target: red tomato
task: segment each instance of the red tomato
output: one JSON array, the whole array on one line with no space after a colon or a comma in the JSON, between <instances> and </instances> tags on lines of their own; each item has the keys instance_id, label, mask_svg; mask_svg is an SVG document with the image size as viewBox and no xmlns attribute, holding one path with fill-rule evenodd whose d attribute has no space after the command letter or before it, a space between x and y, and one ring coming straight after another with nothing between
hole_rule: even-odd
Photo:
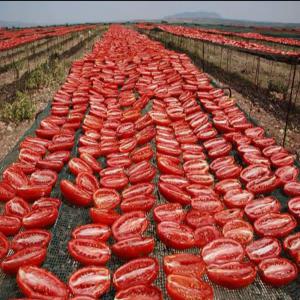
<instances>
[{"instance_id":1,"label":"red tomato","mask_svg":"<svg viewBox=\"0 0 300 300\"><path fill-rule=\"evenodd\" d=\"M183 205L187 205L191 203L191 197L181 189L176 186L172 184L165 183L159 182L158 187L159 187L159 191L166 199L167 200L171 202L175 202L179 203Z\"/></svg>"},{"instance_id":2,"label":"red tomato","mask_svg":"<svg viewBox=\"0 0 300 300\"><path fill-rule=\"evenodd\" d=\"M269 237L283 237L287 235L296 227L297 223L295 219L290 215L286 213L269 213L264 215L259 218L254 222L254 226L255 230L259 235Z\"/></svg>"},{"instance_id":3,"label":"red tomato","mask_svg":"<svg viewBox=\"0 0 300 300\"><path fill-rule=\"evenodd\" d=\"M202 196L207 196L218 197L218 196L211 187L206 186L199 184L189 184L189 185L185 187L185 189L190 195L195 197Z\"/></svg>"},{"instance_id":4,"label":"red tomato","mask_svg":"<svg viewBox=\"0 0 300 300\"><path fill-rule=\"evenodd\" d=\"M154 249L155 243L154 239L149 237L132 237L134 238L130 238L119 241L116 243L112 245L112 250L114 254L123 259L129 260L132 259L149 255Z\"/></svg>"},{"instance_id":5,"label":"red tomato","mask_svg":"<svg viewBox=\"0 0 300 300\"><path fill-rule=\"evenodd\" d=\"M77 238L69 241L68 244L68 250L71 256L76 260L85 265L97 265L95 266L104 265L110 258L111 252L108 246L104 243L94 239L90 238Z\"/></svg>"},{"instance_id":6,"label":"red tomato","mask_svg":"<svg viewBox=\"0 0 300 300\"><path fill-rule=\"evenodd\" d=\"M17 197L15 197L9 201L5 204L4 214L8 216L13 216L22 219L22 217L28 213L29 213L30 209L28 203L21 198Z\"/></svg>"},{"instance_id":7,"label":"red tomato","mask_svg":"<svg viewBox=\"0 0 300 300\"><path fill-rule=\"evenodd\" d=\"M300 233L298 232L285 237L283 245L285 250L289 252L289 253L292 257L296 258L299 256L300 246Z\"/></svg>"},{"instance_id":8,"label":"red tomato","mask_svg":"<svg viewBox=\"0 0 300 300\"><path fill-rule=\"evenodd\" d=\"M252 164L254 165L249 165L248 167L244 168L240 174L240 178L246 183L247 183L255 179L257 179L265 176L269 176L271 175L271 171L269 167L265 165Z\"/></svg>"},{"instance_id":9,"label":"red tomato","mask_svg":"<svg viewBox=\"0 0 300 300\"><path fill-rule=\"evenodd\" d=\"M297 266L293 263L287 259L283 258L270 258L264 260L260 262L259 266L259 273L262 280L267 283L273 286L277 287L281 286L286 285L297 278L298 274Z\"/></svg>"},{"instance_id":10,"label":"red tomato","mask_svg":"<svg viewBox=\"0 0 300 300\"><path fill-rule=\"evenodd\" d=\"M34 185L49 185L54 186L57 180L57 173L51 170L38 170L34 172L33 172L30 177L30 183Z\"/></svg>"},{"instance_id":11,"label":"red tomato","mask_svg":"<svg viewBox=\"0 0 300 300\"><path fill-rule=\"evenodd\" d=\"M57 151L47 155L44 160L49 161L61 161L65 163L69 161L70 157L70 151Z\"/></svg>"},{"instance_id":12,"label":"red tomato","mask_svg":"<svg viewBox=\"0 0 300 300\"><path fill-rule=\"evenodd\" d=\"M23 226L27 229L42 228L50 226L52 226L55 222L58 216L58 211L56 207L49 207L47 208L42 208L34 210L33 210L23 217L22 222Z\"/></svg>"},{"instance_id":13,"label":"red tomato","mask_svg":"<svg viewBox=\"0 0 300 300\"><path fill-rule=\"evenodd\" d=\"M251 180L253 181L248 182L246 186L247 190L254 194L258 194L269 193L273 191L280 185L280 181L277 177L273 175L274 176L265 176L257 179Z\"/></svg>"},{"instance_id":14,"label":"red tomato","mask_svg":"<svg viewBox=\"0 0 300 300\"><path fill-rule=\"evenodd\" d=\"M300 196L300 182L289 182L285 184L283 189L285 193L286 194L290 196Z\"/></svg>"},{"instance_id":15,"label":"red tomato","mask_svg":"<svg viewBox=\"0 0 300 300\"><path fill-rule=\"evenodd\" d=\"M177 203L169 203L165 204L162 204L155 207L153 211L153 217L156 222L170 221L175 222L182 223L185 218L186 214L182 208L181 204Z\"/></svg>"},{"instance_id":16,"label":"red tomato","mask_svg":"<svg viewBox=\"0 0 300 300\"><path fill-rule=\"evenodd\" d=\"M20 150L19 155L19 159L21 162L34 164L35 163L40 159L42 158L42 154L39 152L33 151L35 150L29 149L24 148Z\"/></svg>"},{"instance_id":17,"label":"red tomato","mask_svg":"<svg viewBox=\"0 0 300 300\"><path fill-rule=\"evenodd\" d=\"M27 177L21 169L17 167L8 167L3 173L2 177L4 181L5 181L14 189L16 189L29 184L29 181Z\"/></svg>"},{"instance_id":18,"label":"red tomato","mask_svg":"<svg viewBox=\"0 0 300 300\"><path fill-rule=\"evenodd\" d=\"M0 233L2 233L7 236L12 235L14 235L19 232L20 229L22 224L19 218L11 216L8 216L0 215Z\"/></svg>"},{"instance_id":19,"label":"red tomato","mask_svg":"<svg viewBox=\"0 0 300 300\"><path fill-rule=\"evenodd\" d=\"M190 173L206 174L209 168L208 164L207 164L206 160L202 159L202 160L197 159L199 160L194 160L188 161L183 164L183 168L186 173Z\"/></svg>"},{"instance_id":20,"label":"red tomato","mask_svg":"<svg viewBox=\"0 0 300 300\"><path fill-rule=\"evenodd\" d=\"M215 184L214 189L217 193L221 194L225 194L230 190L236 189L240 189L241 187L241 183L236 179L225 179L220 181Z\"/></svg>"},{"instance_id":21,"label":"red tomato","mask_svg":"<svg viewBox=\"0 0 300 300\"><path fill-rule=\"evenodd\" d=\"M84 153L80 154L80 159L81 159L91 167L94 172L100 172L102 168L100 162L99 162L91 155L87 153Z\"/></svg>"},{"instance_id":22,"label":"red tomato","mask_svg":"<svg viewBox=\"0 0 300 300\"><path fill-rule=\"evenodd\" d=\"M94 204L96 207L97 208L101 209L110 210L114 208L119 205L120 201L120 197L117 191L113 189L104 188L100 188L94 193L93 198Z\"/></svg>"},{"instance_id":23,"label":"red tomato","mask_svg":"<svg viewBox=\"0 0 300 300\"><path fill-rule=\"evenodd\" d=\"M281 208L281 204L280 203L276 198L272 196L267 196L269 197L259 198L249 202L245 207L244 210L249 220L253 221L264 215L268 213L275 212L280 212Z\"/></svg>"},{"instance_id":24,"label":"red tomato","mask_svg":"<svg viewBox=\"0 0 300 300\"><path fill-rule=\"evenodd\" d=\"M157 234L160 240L169 247L177 249L187 249L193 247L195 243L193 232L193 231L190 227L174 222L165 221L158 224L157 229Z\"/></svg>"},{"instance_id":25,"label":"red tomato","mask_svg":"<svg viewBox=\"0 0 300 300\"><path fill-rule=\"evenodd\" d=\"M163 300L162 292L156 287L155 286L143 285L137 285L129 288L118 291L115 296L115 300L125 300L134 299L153 300Z\"/></svg>"},{"instance_id":26,"label":"red tomato","mask_svg":"<svg viewBox=\"0 0 300 300\"><path fill-rule=\"evenodd\" d=\"M9 248L9 243L5 235L0 232L0 260L5 257L8 252Z\"/></svg>"},{"instance_id":27,"label":"red tomato","mask_svg":"<svg viewBox=\"0 0 300 300\"><path fill-rule=\"evenodd\" d=\"M110 176L117 175L125 175L125 172L123 167L108 167L100 171L99 176L100 174L100 177Z\"/></svg>"},{"instance_id":28,"label":"red tomato","mask_svg":"<svg viewBox=\"0 0 300 300\"><path fill-rule=\"evenodd\" d=\"M197 278L187 276L177 275L172 274L167 276L166 288L169 295L171 299L178 300L195 299L204 300L213 300L213 290L211 286L207 283L197 279Z\"/></svg>"},{"instance_id":29,"label":"red tomato","mask_svg":"<svg viewBox=\"0 0 300 300\"><path fill-rule=\"evenodd\" d=\"M252 242L245 248L246 252L247 255L252 262L256 263L256 264L265 259L270 258L277 257L279 256L281 251L281 247L280 243L277 239L273 238L271 238L265 237L267 238L262 238Z\"/></svg>"},{"instance_id":30,"label":"red tomato","mask_svg":"<svg viewBox=\"0 0 300 300\"><path fill-rule=\"evenodd\" d=\"M136 150L131 153L131 160L135 163L145 160L149 160L151 159L153 155L153 151L150 145L151 144L147 144L147 145L140 148Z\"/></svg>"},{"instance_id":31,"label":"red tomato","mask_svg":"<svg viewBox=\"0 0 300 300\"><path fill-rule=\"evenodd\" d=\"M128 179L126 175L114 175L110 176L106 176L101 178L100 181L101 186L102 186L105 188L120 190L124 188L128 183Z\"/></svg>"},{"instance_id":32,"label":"red tomato","mask_svg":"<svg viewBox=\"0 0 300 300\"><path fill-rule=\"evenodd\" d=\"M288 208L291 213L297 218L299 219L300 217L300 197L294 197L296 198L291 198L288 202Z\"/></svg>"},{"instance_id":33,"label":"red tomato","mask_svg":"<svg viewBox=\"0 0 300 300\"><path fill-rule=\"evenodd\" d=\"M233 165L226 165L228 166L224 166L216 170L215 174L218 179L220 180L229 179L234 179L239 177L241 172L242 168L241 166Z\"/></svg>"},{"instance_id":34,"label":"red tomato","mask_svg":"<svg viewBox=\"0 0 300 300\"><path fill-rule=\"evenodd\" d=\"M220 265L211 265L207 267L207 274L209 279L213 282L219 285L232 289L240 288L245 287L251 284L255 280L256 274L256 268L252 264L248 262L244 263L240 262L231 262Z\"/></svg>"},{"instance_id":35,"label":"red tomato","mask_svg":"<svg viewBox=\"0 0 300 300\"><path fill-rule=\"evenodd\" d=\"M39 266L42 264L46 257L46 249L41 247L31 247L27 248L27 247L23 249L9 256L8 256L2 261L1 266L3 272L8 273L12 273L12 274L16 273L21 266L31 265L34 266Z\"/></svg>"},{"instance_id":36,"label":"red tomato","mask_svg":"<svg viewBox=\"0 0 300 300\"><path fill-rule=\"evenodd\" d=\"M34 266L23 266L19 268L17 275L17 283L20 289L24 295L30 298L35 298L47 300L58 298L61 299L67 299L69 292L65 284L58 279L54 274L44 269Z\"/></svg>"},{"instance_id":37,"label":"red tomato","mask_svg":"<svg viewBox=\"0 0 300 300\"><path fill-rule=\"evenodd\" d=\"M112 210L107 210L95 208L91 208L90 211L90 216L94 223L99 223L111 226L120 216L116 211Z\"/></svg>"},{"instance_id":38,"label":"red tomato","mask_svg":"<svg viewBox=\"0 0 300 300\"><path fill-rule=\"evenodd\" d=\"M180 176L184 174L183 170L178 166L171 161L166 158L162 157L158 157L157 160L157 166L161 173L176 175L178 175Z\"/></svg>"},{"instance_id":39,"label":"red tomato","mask_svg":"<svg viewBox=\"0 0 300 300\"><path fill-rule=\"evenodd\" d=\"M50 161L43 159L45 160L39 160L36 164L36 166L40 169L47 169L52 170L58 172L60 172L64 165L65 164L61 161L54 161L48 160Z\"/></svg>"},{"instance_id":40,"label":"red tomato","mask_svg":"<svg viewBox=\"0 0 300 300\"><path fill-rule=\"evenodd\" d=\"M72 231L72 238L75 239L83 239L81 238L93 239L97 241L101 241L104 242L109 238L111 234L111 230L110 229L107 225L99 224L85 224L87 225L82 225L76 228Z\"/></svg>"},{"instance_id":41,"label":"red tomato","mask_svg":"<svg viewBox=\"0 0 300 300\"><path fill-rule=\"evenodd\" d=\"M84 295L86 296L90 296L94 298L98 298L109 290L110 286L110 272L107 268L103 267L91 266L87 266L89 267L84 267L74 272L71 276L68 281L68 285L73 295L77 295L80 296Z\"/></svg>"},{"instance_id":42,"label":"red tomato","mask_svg":"<svg viewBox=\"0 0 300 300\"><path fill-rule=\"evenodd\" d=\"M207 265L222 264L230 262L238 261L242 261L245 255L244 250L240 243L232 239L226 238L220 238L213 241L208 244L203 248L201 253L204 261Z\"/></svg>"},{"instance_id":43,"label":"red tomato","mask_svg":"<svg viewBox=\"0 0 300 300\"><path fill-rule=\"evenodd\" d=\"M141 183L146 182L150 182L154 177L156 173L156 170L152 167L151 167L144 170L142 170L133 174L129 176L129 180L131 184Z\"/></svg>"},{"instance_id":44,"label":"red tomato","mask_svg":"<svg viewBox=\"0 0 300 300\"><path fill-rule=\"evenodd\" d=\"M222 237L222 233L219 231L215 225L206 225L197 228L194 233L195 243L196 246L199 247L203 247L207 244L214 240Z\"/></svg>"},{"instance_id":45,"label":"red tomato","mask_svg":"<svg viewBox=\"0 0 300 300\"><path fill-rule=\"evenodd\" d=\"M51 239L51 233L45 230L34 229L30 229L22 232L20 232L16 235L14 237L11 242L11 247L14 251L18 251L25 248L32 247L37 247L35 246L46 248L48 245Z\"/></svg>"},{"instance_id":46,"label":"red tomato","mask_svg":"<svg viewBox=\"0 0 300 300\"><path fill-rule=\"evenodd\" d=\"M128 288L134 286L142 284L149 285L157 278L159 270L159 266L157 260L153 258L140 258L138 259L134 259L118 268L115 272L113 276L113 284L117 290L123 290Z\"/></svg>"},{"instance_id":47,"label":"red tomato","mask_svg":"<svg viewBox=\"0 0 300 300\"><path fill-rule=\"evenodd\" d=\"M242 220L231 220L224 225L223 230L223 234L225 238L229 238L238 241L240 244L245 245L250 243L253 239L253 229L251 225L247 222Z\"/></svg>"},{"instance_id":48,"label":"red tomato","mask_svg":"<svg viewBox=\"0 0 300 300\"><path fill-rule=\"evenodd\" d=\"M11 199L15 196L15 189L12 188L8 182L2 181L0 183L0 201L3 202L1 201L5 202Z\"/></svg>"},{"instance_id":49,"label":"red tomato","mask_svg":"<svg viewBox=\"0 0 300 300\"><path fill-rule=\"evenodd\" d=\"M45 196L49 196L52 190L52 186L50 185L44 185L38 184L40 185L29 185L23 186L17 189L17 195L27 201L33 201L40 198Z\"/></svg>"},{"instance_id":50,"label":"red tomato","mask_svg":"<svg viewBox=\"0 0 300 300\"><path fill-rule=\"evenodd\" d=\"M214 177L210 174L199 174L195 172L190 172L186 174L187 179L192 183L193 183L206 186L212 186L214 182Z\"/></svg>"},{"instance_id":51,"label":"red tomato","mask_svg":"<svg viewBox=\"0 0 300 300\"><path fill-rule=\"evenodd\" d=\"M81 159L76 157L74 158L73 158L69 161L68 165L71 172L72 173L76 176L80 173L82 172L86 172L92 174L93 172L92 168L85 162Z\"/></svg>"},{"instance_id":52,"label":"red tomato","mask_svg":"<svg viewBox=\"0 0 300 300\"><path fill-rule=\"evenodd\" d=\"M246 190L238 189L234 189L229 191L224 195L224 202L228 208L241 208L245 207L248 203L254 199L254 195Z\"/></svg>"},{"instance_id":53,"label":"red tomato","mask_svg":"<svg viewBox=\"0 0 300 300\"><path fill-rule=\"evenodd\" d=\"M117 241L130 238L133 237L138 237L142 235L147 228L149 223L144 212L140 211L136 211L134 212L126 213L116 220L112 226L112 232L114 237Z\"/></svg>"},{"instance_id":54,"label":"red tomato","mask_svg":"<svg viewBox=\"0 0 300 300\"><path fill-rule=\"evenodd\" d=\"M209 166L212 171L215 172L219 169L225 166L230 166L234 164L234 157L232 156L224 156L226 157L217 158L212 161Z\"/></svg>"},{"instance_id":55,"label":"red tomato","mask_svg":"<svg viewBox=\"0 0 300 300\"><path fill-rule=\"evenodd\" d=\"M296 181L299 174L299 169L294 166L285 166L278 168L275 173L275 175L279 178L281 182L285 184L291 181Z\"/></svg>"},{"instance_id":56,"label":"red tomato","mask_svg":"<svg viewBox=\"0 0 300 300\"><path fill-rule=\"evenodd\" d=\"M135 134L135 127L134 123L130 122L126 122L119 125L116 131L118 137L126 138L131 137Z\"/></svg>"},{"instance_id":57,"label":"red tomato","mask_svg":"<svg viewBox=\"0 0 300 300\"><path fill-rule=\"evenodd\" d=\"M91 174L86 172L81 172L83 173L79 173L76 178L76 185L80 188L91 194L93 194L99 187L99 183L96 177Z\"/></svg>"},{"instance_id":58,"label":"red tomato","mask_svg":"<svg viewBox=\"0 0 300 300\"><path fill-rule=\"evenodd\" d=\"M248 165L255 164L262 164L268 166L270 166L270 162L269 159L258 154L250 153L246 153L243 155L243 159Z\"/></svg>"},{"instance_id":59,"label":"red tomato","mask_svg":"<svg viewBox=\"0 0 300 300\"><path fill-rule=\"evenodd\" d=\"M123 190L122 194L122 198L124 199L129 198L140 195L150 195L153 193L154 189L154 185L151 183L137 183L139 184L132 185L129 187Z\"/></svg>"},{"instance_id":60,"label":"red tomato","mask_svg":"<svg viewBox=\"0 0 300 300\"><path fill-rule=\"evenodd\" d=\"M207 212L202 210L192 209L187 213L186 218L186 223L193 228L195 228L202 227L202 226L215 224L215 220L213 216Z\"/></svg>"},{"instance_id":61,"label":"red tomato","mask_svg":"<svg viewBox=\"0 0 300 300\"><path fill-rule=\"evenodd\" d=\"M61 180L60 184L60 188L63 196L69 201L75 205L86 206L90 204L92 200L92 196L87 192L79 187L75 185L71 182L67 180L63 179L65 180Z\"/></svg>"},{"instance_id":62,"label":"red tomato","mask_svg":"<svg viewBox=\"0 0 300 300\"><path fill-rule=\"evenodd\" d=\"M201 257L192 254L186 253L181 253L179 254L169 255L164 257L163 262L163 266L164 270L167 275L171 274L175 274L185 276L189 276L197 278L199 278L204 274L205 270L205 265Z\"/></svg>"},{"instance_id":63,"label":"red tomato","mask_svg":"<svg viewBox=\"0 0 300 300\"><path fill-rule=\"evenodd\" d=\"M46 197L42 197L34 202L31 208L33 210L41 208L46 208L51 206L52 207L56 207L58 210L61 204L61 200L60 200L57 198Z\"/></svg>"},{"instance_id":64,"label":"red tomato","mask_svg":"<svg viewBox=\"0 0 300 300\"><path fill-rule=\"evenodd\" d=\"M123 212L139 211L143 211L148 212L153 206L156 200L156 199L154 196L150 195L139 195L133 197L124 199L122 202L120 206Z\"/></svg>"},{"instance_id":65,"label":"red tomato","mask_svg":"<svg viewBox=\"0 0 300 300\"><path fill-rule=\"evenodd\" d=\"M238 208L234 208L232 209L228 209L222 210L214 214L214 218L219 226L223 226L228 222L234 220L238 220L243 218L243 214L244 214L243 210Z\"/></svg>"},{"instance_id":66,"label":"red tomato","mask_svg":"<svg viewBox=\"0 0 300 300\"><path fill-rule=\"evenodd\" d=\"M189 182L185 177L176 175L172 175L164 174L159 176L159 180L164 183L167 183L172 184L180 188L184 188L188 186L189 184Z\"/></svg>"},{"instance_id":67,"label":"red tomato","mask_svg":"<svg viewBox=\"0 0 300 300\"><path fill-rule=\"evenodd\" d=\"M272 165L278 168L279 167L292 165L294 162L294 156L290 154L283 152L273 154L270 158Z\"/></svg>"},{"instance_id":68,"label":"red tomato","mask_svg":"<svg viewBox=\"0 0 300 300\"><path fill-rule=\"evenodd\" d=\"M223 210L224 207L222 203L217 197L205 195L203 195L193 198L192 199L191 204L192 208L198 210L202 212L206 212L212 214L213 214L219 211Z\"/></svg>"}]
</instances>

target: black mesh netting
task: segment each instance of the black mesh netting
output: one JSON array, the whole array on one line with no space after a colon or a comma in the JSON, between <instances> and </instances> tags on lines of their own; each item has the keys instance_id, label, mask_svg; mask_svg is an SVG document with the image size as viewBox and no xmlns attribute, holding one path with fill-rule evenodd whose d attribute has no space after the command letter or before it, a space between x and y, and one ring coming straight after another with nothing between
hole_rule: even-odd
<instances>
[{"instance_id":1,"label":"black mesh netting","mask_svg":"<svg viewBox=\"0 0 300 300\"><path fill-rule=\"evenodd\" d=\"M67 244L70 239L72 230L78 225L90 223L91 221L88 208L84 208L71 205L62 198L59 187L60 180L64 178L74 179L73 175L69 173L67 164L61 172L57 183L51 195L62 199L62 203L57 221L51 229L53 236L48 248L47 258L42 267L47 269L55 274L66 283L72 273L80 267L80 264L73 259L69 254L67 248ZM296 300L300 299L300 278L287 286L282 288L273 288L265 285L257 275L257 279L249 287L237 290L230 290L211 283L214 289L215 299L222 300L235 299L251 300L256 299L271 300L292 299ZM154 236L156 241L156 246L151 256L156 257L162 268L162 263L163 257L167 255L182 252L166 247L157 237L155 227L155 223L153 220L151 211L148 216L150 223L145 236ZM16 283L15 276L6 275L0 271L0 300L4 300L22 296ZM28 135L33 135L41 120L49 113L50 107L50 103L38 117L36 121L33 125L24 135L19 141L15 147L5 158L0 164L0 173L11 163L17 159L18 153L18 144ZM166 293L165 285L166 277L161 267L159 275L154 284L163 291L164 299L169 299ZM107 265L112 273L125 262L112 255ZM287 208L287 197L278 190L273 193L280 201L285 211ZM78 130L76 134L75 145L72 152L72 156L77 156L77 145L78 139L81 134L81 130ZM113 288L100 299L110 300L114 298L115 292ZM157 204L166 202L156 189L155 193L157 200ZM199 253L199 248L194 248L183 252ZM151 109L151 100L149 104L144 111ZM236 153L232 152L236 159L241 163ZM154 181L157 183L159 174L158 171ZM152 141L152 146L155 153L155 143ZM151 163L156 164L154 156ZM111 238L108 242L111 245L113 241ZM206 275L204 280L208 281ZM104 163L103 158L99 159Z\"/></svg>"}]
</instances>

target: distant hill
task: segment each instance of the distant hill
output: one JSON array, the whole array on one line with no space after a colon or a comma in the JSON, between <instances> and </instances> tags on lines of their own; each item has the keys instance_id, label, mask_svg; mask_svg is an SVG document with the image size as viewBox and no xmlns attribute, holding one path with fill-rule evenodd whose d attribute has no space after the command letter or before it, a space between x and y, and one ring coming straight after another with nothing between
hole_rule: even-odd
<instances>
[{"instance_id":1,"label":"distant hill","mask_svg":"<svg viewBox=\"0 0 300 300\"><path fill-rule=\"evenodd\" d=\"M167 16L162 19L168 20L173 19L209 19L211 18L216 19L220 19L223 17L217 13L211 12L198 11L196 12L185 12L179 13L172 15Z\"/></svg>"}]
</instances>

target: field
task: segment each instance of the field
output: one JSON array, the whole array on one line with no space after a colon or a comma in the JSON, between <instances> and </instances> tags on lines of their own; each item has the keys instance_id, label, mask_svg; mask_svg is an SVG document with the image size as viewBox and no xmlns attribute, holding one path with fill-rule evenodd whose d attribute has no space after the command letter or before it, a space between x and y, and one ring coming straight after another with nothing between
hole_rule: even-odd
<instances>
[{"instance_id":1,"label":"field","mask_svg":"<svg viewBox=\"0 0 300 300\"><path fill-rule=\"evenodd\" d=\"M300 202L299 152L300 141L299 106L300 72L298 66L300 54L294 40L283 42L256 40L204 31L203 27L164 24L97 24L78 27L32 28L26 30L29 39L22 43L14 37L24 35L24 31L5 32L11 39L9 48L0 51L0 118L1 158L0 207L0 299L84 299L127 300L131 299L174 300L272 299L299 300ZM269 28L265 32L258 27L260 34L280 30ZM226 31L235 32L233 27L226 26Z\"/></svg>"}]
</instances>

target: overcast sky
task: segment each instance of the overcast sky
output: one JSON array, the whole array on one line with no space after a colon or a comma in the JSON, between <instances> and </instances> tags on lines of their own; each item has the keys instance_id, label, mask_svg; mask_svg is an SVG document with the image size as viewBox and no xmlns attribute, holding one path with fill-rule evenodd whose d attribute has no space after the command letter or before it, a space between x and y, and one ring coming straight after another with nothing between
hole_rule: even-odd
<instances>
[{"instance_id":1,"label":"overcast sky","mask_svg":"<svg viewBox=\"0 0 300 300\"><path fill-rule=\"evenodd\" d=\"M0 20L17 22L42 23L49 23L56 24L61 23L115 21L123 20L160 18L168 15L182 12L203 11L214 12L218 13L225 18L245 20L281 22L300 22L300 2L296 1L210 1L69 1L17 1L13 2L7 1L0 1Z\"/></svg>"}]
</instances>

